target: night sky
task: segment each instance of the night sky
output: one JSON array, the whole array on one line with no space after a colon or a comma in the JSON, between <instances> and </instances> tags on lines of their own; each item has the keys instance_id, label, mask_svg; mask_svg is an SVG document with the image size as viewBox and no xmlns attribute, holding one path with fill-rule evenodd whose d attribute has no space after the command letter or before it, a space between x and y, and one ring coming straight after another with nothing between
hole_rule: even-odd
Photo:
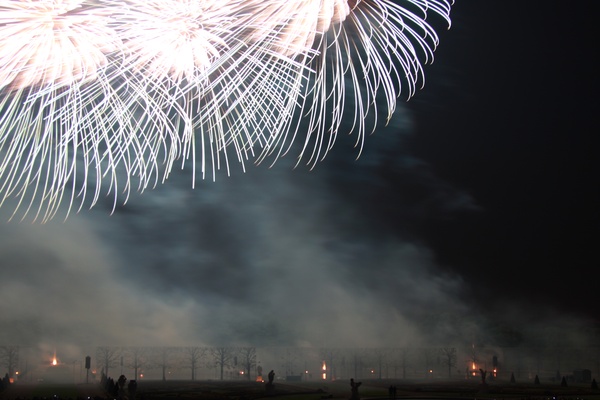
<instances>
[{"instance_id":1,"label":"night sky","mask_svg":"<svg viewBox=\"0 0 600 400\"><path fill-rule=\"evenodd\" d=\"M0 225L0 343L37 344L42 348L61 346L74 354L95 345L148 345L225 344L328 346L400 346L419 341L430 343L455 342L465 331L439 327L424 333L434 319L471 319L487 326L500 323L520 329L525 321L542 326L560 321L587 324L598 321L598 252L599 224L598 145L596 76L597 30L591 0L559 7L545 1L503 2L456 0L450 31L439 23L440 41L434 64L426 67L426 85L408 102L401 101L392 121L368 137L360 159L352 137L341 137L327 159L312 170L304 166L294 167L290 156L270 167L247 165L245 174L234 164L231 177L219 172L216 181L201 181L192 191L190 170L176 171L164 185L132 197L111 215L111 197L62 221L60 217L46 224L12 221ZM11 205L0 208L0 218L7 221Z\"/></svg>"},{"instance_id":2,"label":"night sky","mask_svg":"<svg viewBox=\"0 0 600 400\"><path fill-rule=\"evenodd\" d=\"M439 222L428 228L426 235L435 249L439 262L459 271L483 299L496 304L496 298L512 297L532 303L548 303L568 311L598 317L598 279L593 276L597 258L599 186L597 157L593 153L598 147L596 100L597 78L593 61L598 52L593 40L597 35L589 0L567 7L550 6L540 1L521 2L518 7L505 3L458 1L453 11L453 28L443 36L436 63L429 71L428 85L423 96L418 96L410 107L417 115L418 125L411 146L413 153L428 162L439 176L472 195L481 212L458 216L448 222Z\"/></svg>"}]
</instances>

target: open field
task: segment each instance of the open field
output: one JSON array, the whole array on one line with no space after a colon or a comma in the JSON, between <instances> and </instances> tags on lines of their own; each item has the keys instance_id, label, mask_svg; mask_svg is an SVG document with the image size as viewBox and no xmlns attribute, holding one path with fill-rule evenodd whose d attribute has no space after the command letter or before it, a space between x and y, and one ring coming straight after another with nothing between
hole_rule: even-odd
<instances>
[{"instance_id":1,"label":"open field","mask_svg":"<svg viewBox=\"0 0 600 400\"><path fill-rule=\"evenodd\" d=\"M398 380L364 380L359 391L361 399L389 399L388 389L391 384L397 387L397 399L483 399L552 400L556 399L577 400L600 400L600 390L592 389L590 384L571 384L567 387L563 387L556 383L548 384L514 384L495 382L483 386L475 381L461 381L443 382L419 381L409 382ZM299 400L348 399L350 395L350 385L347 381L324 382L275 382L274 390L267 392L264 383L237 381L139 381L136 399L145 400L252 400L265 398L271 400ZM15 384L0 394L0 399L5 400L30 399L112 399L97 384L79 385L41 384Z\"/></svg>"}]
</instances>

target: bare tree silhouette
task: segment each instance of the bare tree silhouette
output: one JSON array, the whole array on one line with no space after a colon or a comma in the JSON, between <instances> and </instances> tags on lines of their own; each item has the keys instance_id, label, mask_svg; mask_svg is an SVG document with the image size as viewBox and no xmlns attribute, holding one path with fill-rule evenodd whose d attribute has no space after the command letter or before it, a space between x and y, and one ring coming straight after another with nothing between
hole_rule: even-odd
<instances>
[{"instance_id":1,"label":"bare tree silhouette","mask_svg":"<svg viewBox=\"0 0 600 400\"><path fill-rule=\"evenodd\" d=\"M192 381L196 380L196 372L200 365L201 360L206 356L207 350L206 348L193 346L194 347L187 347L183 349L184 357L184 362L187 368L190 368L191 372L191 379Z\"/></svg>"},{"instance_id":2,"label":"bare tree silhouette","mask_svg":"<svg viewBox=\"0 0 600 400\"><path fill-rule=\"evenodd\" d=\"M239 352L241 361L244 368L246 377L249 381L251 377L251 372L257 364L256 357L256 347L242 347Z\"/></svg>"},{"instance_id":3,"label":"bare tree silhouette","mask_svg":"<svg viewBox=\"0 0 600 400\"><path fill-rule=\"evenodd\" d=\"M233 362L236 352L234 348L230 347L216 347L210 349L210 353L214 361L216 366L220 367L220 380L223 380L224 373L224 369L233 366Z\"/></svg>"},{"instance_id":4,"label":"bare tree silhouette","mask_svg":"<svg viewBox=\"0 0 600 400\"><path fill-rule=\"evenodd\" d=\"M110 368L115 367L122 353L120 347L103 346L99 346L96 350L96 360L97 366L103 370L104 374L108 377Z\"/></svg>"},{"instance_id":5,"label":"bare tree silhouette","mask_svg":"<svg viewBox=\"0 0 600 400\"><path fill-rule=\"evenodd\" d=\"M148 362L148 357L149 349L144 347L130 347L125 350L127 363L127 367L134 369L134 380L139 378L140 369Z\"/></svg>"},{"instance_id":6,"label":"bare tree silhouette","mask_svg":"<svg viewBox=\"0 0 600 400\"><path fill-rule=\"evenodd\" d=\"M6 369L9 377L12 378L18 365L19 359L19 346L10 345L8 346L0 346L0 365L3 365Z\"/></svg>"},{"instance_id":7,"label":"bare tree silhouette","mask_svg":"<svg viewBox=\"0 0 600 400\"><path fill-rule=\"evenodd\" d=\"M154 353L152 358L153 360L152 364L156 366L161 369L162 376L162 380L166 381L167 372L172 365L171 364L173 354L178 350L174 347L159 347L154 349Z\"/></svg>"},{"instance_id":8,"label":"bare tree silhouette","mask_svg":"<svg viewBox=\"0 0 600 400\"><path fill-rule=\"evenodd\" d=\"M448 378L451 378L451 373L454 366L456 366L457 360L457 353L456 348L445 347L440 349L440 354L441 358L440 362L444 365L446 365L448 369Z\"/></svg>"}]
</instances>

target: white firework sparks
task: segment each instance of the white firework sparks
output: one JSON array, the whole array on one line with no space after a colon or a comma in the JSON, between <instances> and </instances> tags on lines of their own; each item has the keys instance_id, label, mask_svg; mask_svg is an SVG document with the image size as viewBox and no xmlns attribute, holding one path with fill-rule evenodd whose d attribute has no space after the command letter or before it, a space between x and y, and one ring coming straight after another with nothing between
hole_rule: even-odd
<instances>
[{"instance_id":1,"label":"white firework sparks","mask_svg":"<svg viewBox=\"0 0 600 400\"><path fill-rule=\"evenodd\" d=\"M289 13L289 3L277 9L290 18L287 28L303 32L302 26L310 27L313 34L302 38L303 44L312 46L315 56L309 60L310 82L302 96L301 112L295 128L276 137L277 141L261 154L261 160L274 154L276 159L286 152L299 135L299 129L306 133L302 150L297 162L304 158L311 167L324 158L333 145L342 123L352 121L350 131L357 134L357 147L362 148L366 134L371 133L378 124L379 112L376 101L381 92L386 104L386 123L391 118L395 110L398 97L403 93L408 98L413 96L418 86L424 84L423 65L433 61L433 54L439 40L435 31L426 21L428 14L436 14L450 23L449 15L451 3L446 0L405 0L400 2L404 7L389 0L316 0L296 2L293 6L300 11ZM275 15L277 1L273 0L270 7L271 15ZM288 36L299 37L286 31L281 41L286 44Z\"/></svg>"},{"instance_id":2,"label":"white firework sparks","mask_svg":"<svg viewBox=\"0 0 600 400\"><path fill-rule=\"evenodd\" d=\"M98 132L89 129L95 124L99 126L113 122L103 114L119 103L118 99L111 96L113 91L106 73L109 62L107 54L120 48L118 36L109 26L110 9L102 7L91 7L83 1L74 0L54 1L2 1L0 8L0 204L10 197L17 197L20 205L26 205L27 210L35 206L33 201L40 199L36 215L42 214L47 219L54 215L67 187L72 183L78 166L75 155L81 155L79 165L86 170L98 167L103 157L99 147L101 141L114 142L114 137L101 138ZM71 186L71 204L77 188ZM111 136L109 127L101 131ZM128 124L116 121L124 127Z\"/></svg>"},{"instance_id":3,"label":"white firework sparks","mask_svg":"<svg viewBox=\"0 0 600 400\"><path fill-rule=\"evenodd\" d=\"M229 168L229 148L242 166L248 160L259 162L284 155L304 131L303 148L298 159L313 165L324 157L335 141L343 120L351 120L360 147L366 134L377 126L377 96L385 98L387 114L382 118L390 120L401 92L409 98L424 81L423 64L431 61L439 38L426 20L429 14L437 14L449 23L450 0L315 0L5 0L0 3L0 204L16 196L19 206L45 220L54 216L67 192L69 209L78 201L81 208L92 191L90 207L96 203L106 182L115 197L122 190L128 195L135 177L140 191L167 178L175 162L190 159L194 169L199 156L202 179L209 169Z\"/></svg>"},{"instance_id":4,"label":"white firework sparks","mask_svg":"<svg viewBox=\"0 0 600 400\"><path fill-rule=\"evenodd\" d=\"M98 78L98 70L107 66L106 53L116 50L116 35L108 26L109 10L100 8L89 10L84 7L82 0L53 0L51 1L3 1L0 5L0 57L2 69L0 69L0 88L7 87L14 90L35 86L49 86L56 88L73 85Z\"/></svg>"}]
</instances>

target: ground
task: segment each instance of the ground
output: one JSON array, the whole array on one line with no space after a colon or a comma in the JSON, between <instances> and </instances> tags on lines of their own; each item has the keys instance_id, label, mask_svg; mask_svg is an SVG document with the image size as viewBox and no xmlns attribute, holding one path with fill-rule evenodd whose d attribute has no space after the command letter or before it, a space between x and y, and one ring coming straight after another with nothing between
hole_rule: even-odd
<instances>
[{"instance_id":1,"label":"ground","mask_svg":"<svg viewBox=\"0 0 600 400\"><path fill-rule=\"evenodd\" d=\"M398 399L456 399L555 400L600 400L600 390L591 388L591 383L574 384L564 387L558 383L542 384L536 385L532 383L516 384L493 382L485 386L475 381L458 381L446 382L387 380L364 380L359 392L361 399L389 399L388 387L396 385ZM136 399L151 400L185 400L189 399L212 400L253 400L258 399L281 400L320 400L324 399L347 400L350 396L350 388L349 381L321 382L299 382L295 383L275 382L275 389L267 393L264 383L237 381L139 381ZM95 398L108 399L112 398L102 391L98 384L63 385L39 384L14 384L0 394L1 400L50 399L79 399Z\"/></svg>"}]
</instances>

